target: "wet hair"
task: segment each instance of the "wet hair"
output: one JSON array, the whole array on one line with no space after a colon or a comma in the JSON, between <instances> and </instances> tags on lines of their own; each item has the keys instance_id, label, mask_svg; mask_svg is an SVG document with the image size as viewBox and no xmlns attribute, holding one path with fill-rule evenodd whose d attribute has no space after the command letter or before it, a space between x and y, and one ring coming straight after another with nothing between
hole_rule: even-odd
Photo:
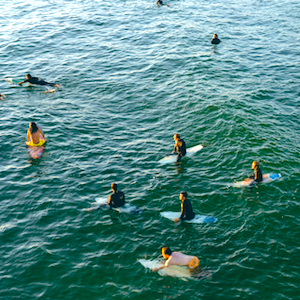
<instances>
[{"instance_id":1,"label":"wet hair","mask_svg":"<svg viewBox=\"0 0 300 300\"><path fill-rule=\"evenodd\" d=\"M218 34L217 36L216 32L213 36L214 38L218 38Z\"/></svg>"},{"instance_id":2,"label":"wet hair","mask_svg":"<svg viewBox=\"0 0 300 300\"><path fill-rule=\"evenodd\" d=\"M35 122L31 122L30 125L30 132L33 133L37 132L38 130L38 128Z\"/></svg>"},{"instance_id":3,"label":"wet hair","mask_svg":"<svg viewBox=\"0 0 300 300\"><path fill-rule=\"evenodd\" d=\"M111 189L115 191L117 191L118 187L116 183L112 183L111 185Z\"/></svg>"},{"instance_id":4,"label":"wet hair","mask_svg":"<svg viewBox=\"0 0 300 300\"><path fill-rule=\"evenodd\" d=\"M187 196L187 192L182 192L179 194L183 195L183 197L187 198L188 194Z\"/></svg>"},{"instance_id":5,"label":"wet hair","mask_svg":"<svg viewBox=\"0 0 300 300\"><path fill-rule=\"evenodd\" d=\"M26 76L29 78L33 77L30 75L32 74L27 73Z\"/></svg>"},{"instance_id":6,"label":"wet hair","mask_svg":"<svg viewBox=\"0 0 300 300\"><path fill-rule=\"evenodd\" d=\"M163 247L162 250L162 254L171 255L172 253L171 249L168 247Z\"/></svg>"},{"instance_id":7,"label":"wet hair","mask_svg":"<svg viewBox=\"0 0 300 300\"><path fill-rule=\"evenodd\" d=\"M179 135L178 133L174 135L174 138L179 139L180 139L180 133Z\"/></svg>"},{"instance_id":8,"label":"wet hair","mask_svg":"<svg viewBox=\"0 0 300 300\"><path fill-rule=\"evenodd\" d=\"M260 165L261 164L257 161L253 161L253 163L255 167Z\"/></svg>"}]
</instances>

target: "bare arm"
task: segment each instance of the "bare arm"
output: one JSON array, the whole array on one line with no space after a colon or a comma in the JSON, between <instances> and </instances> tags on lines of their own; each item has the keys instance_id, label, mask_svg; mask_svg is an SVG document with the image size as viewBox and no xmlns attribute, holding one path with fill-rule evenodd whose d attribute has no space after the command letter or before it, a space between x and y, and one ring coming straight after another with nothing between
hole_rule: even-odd
<instances>
[{"instance_id":1,"label":"bare arm","mask_svg":"<svg viewBox=\"0 0 300 300\"><path fill-rule=\"evenodd\" d=\"M42 136L44 140L46 140L44 135L43 132L39 126L38 129L39 127L39 131Z\"/></svg>"}]
</instances>

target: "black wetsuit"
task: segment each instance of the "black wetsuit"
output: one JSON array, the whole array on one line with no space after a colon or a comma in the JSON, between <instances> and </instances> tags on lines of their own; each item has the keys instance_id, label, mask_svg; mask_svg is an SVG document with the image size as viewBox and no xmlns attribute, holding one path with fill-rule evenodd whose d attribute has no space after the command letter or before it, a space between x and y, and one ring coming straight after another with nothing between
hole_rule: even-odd
<instances>
[{"instance_id":1,"label":"black wetsuit","mask_svg":"<svg viewBox=\"0 0 300 300\"><path fill-rule=\"evenodd\" d=\"M221 42L220 39L216 38L213 38L211 41L212 44L219 44Z\"/></svg>"},{"instance_id":2,"label":"black wetsuit","mask_svg":"<svg viewBox=\"0 0 300 300\"><path fill-rule=\"evenodd\" d=\"M117 191L110 195L110 196L107 204L111 207L115 208L119 207L124 206L125 202L125 196L123 192L121 191Z\"/></svg>"},{"instance_id":3,"label":"black wetsuit","mask_svg":"<svg viewBox=\"0 0 300 300\"><path fill-rule=\"evenodd\" d=\"M55 86L55 83L50 83L40 79L41 78L34 77L30 77L30 78L25 80L24 83L27 82L32 83L30 84L40 85L44 85Z\"/></svg>"},{"instance_id":4,"label":"black wetsuit","mask_svg":"<svg viewBox=\"0 0 300 300\"><path fill-rule=\"evenodd\" d=\"M254 170L254 175L249 178L254 179L255 182L258 183L262 182L263 180L263 176L261 171L259 167L260 166L256 166Z\"/></svg>"},{"instance_id":5,"label":"black wetsuit","mask_svg":"<svg viewBox=\"0 0 300 300\"><path fill-rule=\"evenodd\" d=\"M180 139L176 141L175 144L173 152L177 153L177 162L179 162L183 156L184 157L186 154L186 146L185 142L181 139Z\"/></svg>"},{"instance_id":6,"label":"black wetsuit","mask_svg":"<svg viewBox=\"0 0 300 300\"><path fill-rule=\"evenodd\" d=\"M193 211L192 206L190 200L186 199L185 199L183 203L181 205L181 214L180 219L183 220L191 220L195 217L195 213Z\"/></svg>"},{"instance_id":7,"label":"black wetsuit","mask_svg":"<svg viewBox=\"0 0 300 300\"><path fill-rule=\"evenodd\" d=\"M158 0L157 3L157 5L163 5L165 4L161 1L163 0Z\"/></svg>"}]
</instances>

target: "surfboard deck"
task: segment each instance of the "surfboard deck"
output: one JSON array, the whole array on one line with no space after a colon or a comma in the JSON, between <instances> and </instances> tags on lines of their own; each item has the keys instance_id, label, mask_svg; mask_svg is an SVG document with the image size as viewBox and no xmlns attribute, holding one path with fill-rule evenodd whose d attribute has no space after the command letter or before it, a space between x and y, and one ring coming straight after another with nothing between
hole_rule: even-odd
<instances>
[{"instance_id":1,"label":"surfboard deck","mask_svg":"<svg viewBox=\"0 0 300 300\"><path fill-rule=\"evenodd\" d=\"M280 178L281 176L281 174L279 173L271 173L263 175L263 180L262 182L263 184L272 182L273 181ZM253 179L247 178L245 180L237 182L232 184L233 187L246 187L246 186L250 187L255 185L255 181Z\"/></svg>"},{"instance_id":2,"label":"surfboard deck","mask_svg":"<svg viewBox=\"0 0 300 300\"><path fill-rule=\"evenodd\" d=\"M18 83L25 80L27 78L5 78L4 80L7 82L11 84L18 85ZM19 86L26 87L34 86L28 82L26 82L22 84Z\"/></svg>"},{"instance_id":3,"label":"surfboard deck","mask_svg":"<svg viewBox=\"0 0 300 300\"><path fill-rule=\"evenodd\" d=\"M215 223L219 220L217 218L209 216L202 215L196 214L193 220L185 220L185 222L190 223L200 224L203 223ZM162 217L164 217L172 221L180 217L181 213L179 212L174 212L169 211L165 212L162 212L160 213Z\"/></svg>"},{"instance_id":4,"label":"surfboard deck","mask_svg":"<svg viewBox=\"0 0 300 300\"><path fill-rule=\"evenodd\" d=\"M141 214L143 209L141 209L136 206L128 204L130 203L125 203L125 205L121 207L115 208L112 209L115 210L121 213ZM103 208L110 208L109 205L105 204L107 203L107 198L101 197L97 198L95 198L96 202L101 205L103 205Z\"/></svg>"},{"instance_id":5,"label":"surfboard deck","mask_svg":"<svg viewBox=\"0 0 300 300\"><path fill-rule=\"evenodd\" d=\"M191 273L187 266L180 266L172 265L168 267L160 270L156 272L162 276L168 276L180 278L180 279L185 280L191 279L196 280L200 280L206 278L210 278L211 274L211 272L207 270L199 269L192 272ZM140 259L137 261L146 268L151 270L154 268L158 268L164 265L164 263L160 261L156 260L152 260Z\"/></svg>"},{"instance_id":6,"label":"surfboard deck","mask_svg":"<svg viewBox=\"0 0 300 300\"><path fill-rule=\"evenodd\" d=\"M158 161L159 163L165 165L163 164L175 163L177 160L177 154L170 154L163 158ZM203 149L203 145L196 145L196 146L188 148L187 148L185 157L189 157L193 155L202 149Z\"/></svg>"},{"instance_id":7,"label":"surfboard deck","mask_svg":"<svg viewBox=\"0 0 300 300\"><path fill-rule=\"evenodd\" d=\"M44 149L44 146L38 146L40 147L32 146L28 146L28 152L30 156L34 159L36 159L40 158L43 153Z\"/></svg>"}]
</instances>

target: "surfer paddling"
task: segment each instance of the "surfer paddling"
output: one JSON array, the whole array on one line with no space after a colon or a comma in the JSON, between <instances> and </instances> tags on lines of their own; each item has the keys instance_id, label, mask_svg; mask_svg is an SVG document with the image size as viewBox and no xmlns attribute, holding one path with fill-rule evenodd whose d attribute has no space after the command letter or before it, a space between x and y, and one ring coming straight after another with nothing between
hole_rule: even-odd
<instances>
[{"instance_id":1,"label":"surfer paddling","mask_svg":"<svg viewBox=\"0 0 300 300\"><path fill-rule=\"evenodd\" d=\"M46 141L45 137L40 127L36 125L36 123L35 122L31 122L29 125L29 128L27 132L27 141L24 143L27 144L28 146L37 147L42 146Z\"/></svg>"},{"instance_id":2,"label":"surfer paddling","mask_svg":"<svg viewBox=\"0 0 300 300\"><path fill-rule=\"evenodd\" d=\"M0 100L2 100L6 98L7 97L3 94L0 94Z\"/></svg>"},{"instance_id":3,"label":"surfer paddling","mask_svg":"<svg viewBox=\"0 0 300 300\"><path fill-rule=\"evenodd\" d=\"M22 85L24 83L28 82L28 83L36 85L43 85L55 87L58 87L59 85L55 83L50 83L40 79L41 78L33 77L28 73L27 75L26 73L26 80L20 82L17 84Z\"/></svg>"},{"instance_id":4,"label":"surfer paddling","mask_svg":"<svg viewBox=\"0 0 300 300\"><path fill-rule=\"evenodd\" d=\"M165 5L163 2L162 0L159 0L155 3L159 6ZM170 6L170 4L165 4L168 6Z\"/></svg>"},{"instance_id":5,"label":"surfer paddling","mask_svg":"<svg viewBox=\"0 0 300 300\"><path fill-rule=\"evenodd\" d=\"M181 139L179 134L175 134L173 137L175 142L174 149L172 152L172 154L177 154L177 162L179 162L183 156L184 157L186 154L186 145L183 139Z\"/></svg>"},{"instance_id":6,"label":"surfer paddling","mask_svg":"<svg viewBox=\"0 0 300 300\"><path fill-rule=\"evenodd\" d=\"M163 256L166 260L165 264L161 267L152 269L153 271L157 271L167 267L171 265L186 266L188 266L189 270L192 271L198 268L200 263L200 259L195 256L186 255L179 252L174 252L168 247L163 247L162 250L162 254Z\"/></svg>"},{"instance_id":7,"label":"surfer paddling","mask_svg":"<svg viewBox=\"0 0 300 300\"><path fill-rule=\"evenodd\" d=\"M185 192L181 192L179 196L180 201L182 202L181 205L181 216L178 218L174 220L174 222L178 222L180 220L191 220L195 217L195 213L193 211L191 203L189 199L187 199L187 193Z\"/></svg>"}]
</instances>

